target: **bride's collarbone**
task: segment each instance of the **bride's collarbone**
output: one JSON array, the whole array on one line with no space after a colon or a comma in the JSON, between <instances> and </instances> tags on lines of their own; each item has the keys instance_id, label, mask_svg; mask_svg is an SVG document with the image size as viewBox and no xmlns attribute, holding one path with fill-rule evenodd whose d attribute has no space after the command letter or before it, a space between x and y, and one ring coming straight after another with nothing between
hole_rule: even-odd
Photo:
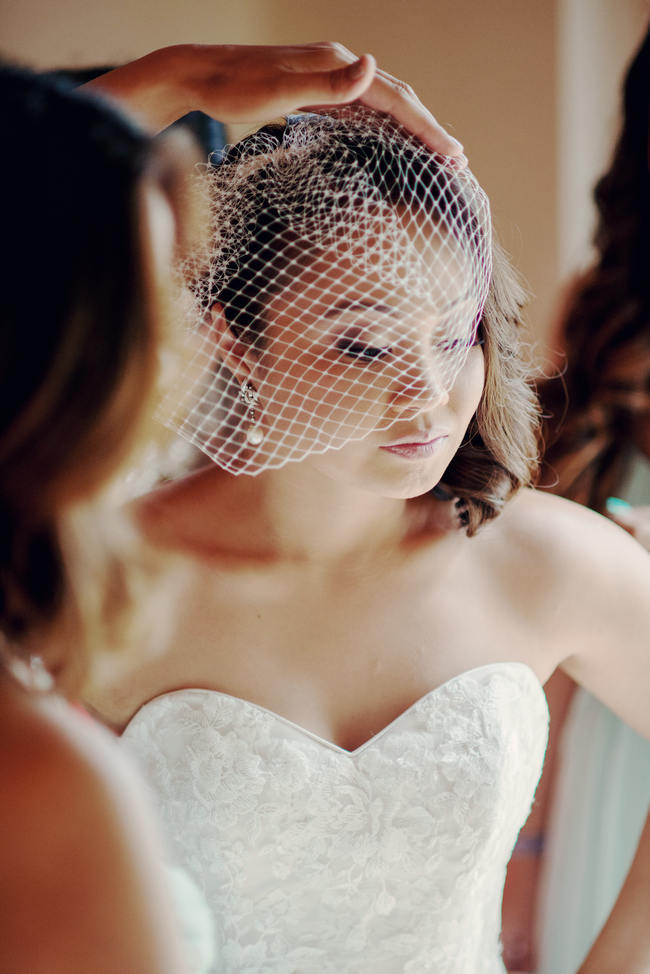
<instances>
[{"instance_id":1,"label":"bride's collarbone","mask_svg":"<svg viewBox=\"0 0 650 974\"><path fill-rule=\"evenodd\" d=\"M277 602L300 595L315 600L337 597L348 592L375 594L392 590L396 599L404 591L426 589L432 596L441 585L447 588L466 578L481 559L472 557L462 543L456 549L453 545L443 551L436 546L418 545L354 552L337 558L299 557L280 552L243 555L236 552L223 552L213 558L190 557L188 561L191 589L217 602L228 601L234 598L245 600L257 598Z\"/></svg>"},{"instance_id":2,"label":"bride's collarbone","mask_svg":"<svg viewBox=\"0 0 650 974\"><path fill-rule=\"evenodd\" d=\"M347 681L363 686L380 672L388 688L406 666L414 678L406 693L421 694L465 669L507 659L531 663L538 671L542 651L534 606L521 605L521 589L510 584L509 558L486 537L464 542L445 559L423 546L404 557L342 563L336 566L311 565L285 559L263 561L252 559L193 560L182 597L178 599L167 645L154 661L137 672L137 692L128 695L133 709L160 693L191 686L222 691L245 698L255 694L259 683L286 684L287 675L310 691L326 685L328 694Z\"/></svg>"},{"instance_id":3,"label":"bride's collarbone","mask_svg":"<svg viewBox=\"0 0 650 974\"><path fill-rule=\"evenodd\" d=\"M217 665L232 654L276 655L302 645L320 648L354 644L360 652L363 645L396 647L407 643L437 653L448 647L480 644L489 655L492 645L502 645L504 639L513 641L526 653L526 630L533 636L537 624L535 606L520 604L522 586L511 585L506 574L495 561L486 566L477 545L475 553L441 563L421 552L410 558L380 560L366 569L357 561L335 567L288 562L213 567L197 562L176 613L176 621L170 636L170 650L184 665L197 654Z\"/></svg>"},{"instance_id":4,"label":"bride's collarbone","mask_svg":"<svg viewBox=\"0 0 650 974\"><path fill-rule=\"evenodd\" d=\"M231 630L241 633L262 629L269 636L276 626L284 632L289 623L294 632L358 626L368 629L401 623L411 628L421 620L430 626L437 620L467 612L468 587L464 584L459 590L447 579L410 576L398 573L317 572L301 569L271 572L265 571L223 576L213 584L195 586L180 612L179 623L196 629L209 622L210 630L228 643ZM478 609L488 601L475 594L474 604Z\"/></svg>"},{"instance_id":5,"label":"bride's collarbone","mask_svg":"<svg viewBox=\"0 0 650 974\"><path fill-rule=\"evenodd\" d=\"M419 697L463 671L495 662L520 661L535 666L539 656L514 624L497 617L467 592L465 606L440 603L437 610L406 600L397 605L385 602L352 611L350 606L334 602L316 609L299 598L272 610L259 607L247 614L237 605L195 619L175 634L172 650L131 676L119 702L119 712L106 713L120 727L148 700L174 690L194 687L217 691L245 699L299 722L304 721L304 701L310 701L308 709L321 716L322 726L346 726L353 739L355 722L351 717L361 707L365 723L386 722ZM332 701L338 701L333 714Z\"/></svg>"},{"instance_id":6,"label":"bride's collarbone","mask_svg":"<svg viewBox=\"0 0 650 974\"><path fill-rule=\"evenodd\" d=\"M173 681L186 685L189 676L196 685L225 690L239 697L248 695L239 688L251 679L269 680L290 673L296 683L331 685L351 680L365 681L385 673L390 683L405 665L423 691L464 668L503 659L504 643L517 647L517 653L526 653L518 620L501 620L493 602L465 587L458 598L441 586L437 593L426 592L426 586L407 586L400 591L360 583L358 587L341 585L338 590L319 591L309 584L283 588L271 597L248 601L245 592L223 594L212 604L186 606L185 621L179 624L168 663L157 668L160 675L173 674Z\"/></svg>"}]
</instances>

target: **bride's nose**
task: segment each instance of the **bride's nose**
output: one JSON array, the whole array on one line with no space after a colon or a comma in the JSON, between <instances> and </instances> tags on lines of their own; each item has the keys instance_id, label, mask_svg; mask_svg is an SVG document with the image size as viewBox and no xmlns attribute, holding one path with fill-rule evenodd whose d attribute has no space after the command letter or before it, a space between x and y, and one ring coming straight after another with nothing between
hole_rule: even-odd
<instances>
[{"instance_id":1,"label":"bride's nose","mask_svg":"<svg viewBox=\"0 0 650 974\"><path fill-rule=\"evenodd\" d=\"M413 361L408 366L404 366L393 383L391 391L390 405L396 412L417 414L446 404L449 400L449 390L438 369L431 363L426 363L422 361Z\"/></svg>"}]
</instances>

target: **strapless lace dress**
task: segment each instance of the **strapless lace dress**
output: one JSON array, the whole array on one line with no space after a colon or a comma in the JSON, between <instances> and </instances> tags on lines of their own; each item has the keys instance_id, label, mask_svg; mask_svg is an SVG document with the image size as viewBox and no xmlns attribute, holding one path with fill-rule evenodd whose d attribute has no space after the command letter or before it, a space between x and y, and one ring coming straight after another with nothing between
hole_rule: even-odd
<instances>
[{"instance_id":1,"label":"strapless lace dress","mask_svg":"<svg viewBox=\"0 0 650 974\"><path fill-rule=\"evenodd\" d=\"M505 869L519 830L528 813L543 763L549 716L542 687L530 667L520 663L495 663L468 670L427 694L366 743L351 753L252 703L211 690L187 689L164 694L143 706L124 732L124 745L134 753L152 789L173 852L202 888L215 917L218 961L214 971L241 974L503 974L500 943L500 908Z\"/></svg>"}]
</instances>

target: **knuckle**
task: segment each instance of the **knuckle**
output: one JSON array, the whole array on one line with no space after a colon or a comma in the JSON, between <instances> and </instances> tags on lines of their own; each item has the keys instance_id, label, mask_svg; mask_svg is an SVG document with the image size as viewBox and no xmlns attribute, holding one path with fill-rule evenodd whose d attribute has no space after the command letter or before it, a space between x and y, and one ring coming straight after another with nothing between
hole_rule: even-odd
<instances>
[{"instance_id":1,"label":"knuckle","mask_svg":"<svg viewBox=\"0 0 650 974\"><path fill-rule=\"evenodd\" d=\"M330 72L329 77L329 85L332 92L336 94L349 86L345 76L346 72L342 72L339 70Z\"/></svg>"},{"instance_id":2,"label":"knuckle","mask_svg":"<svg viewBox=\"0 0 650 974\"><path fill-rule=\"evenodd\" d=\"M325 44L328 50L334 55L340 59L347 59L349 52L345 46L341 43L336 41L327 41Z\"/></svg>"},{"instance_id":3,"label":"knuckle","mask_svg":"<svg viewBox=\"0 0 650 974\"><path fill-rule=\"evenodd\" d=\"M399 93L407 97L415 99L417 97L414 90L411 85L405 82L397 79L394 83L395 87Z\"/></svg>"}]
</instances>

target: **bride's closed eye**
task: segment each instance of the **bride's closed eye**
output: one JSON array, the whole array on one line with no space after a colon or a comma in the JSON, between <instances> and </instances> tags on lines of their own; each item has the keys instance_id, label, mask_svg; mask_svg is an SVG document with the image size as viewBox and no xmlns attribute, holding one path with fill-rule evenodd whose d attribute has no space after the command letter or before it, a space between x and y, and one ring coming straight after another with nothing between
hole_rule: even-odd
<instances>
[{"instance_id":1,"label":"bride's closed eye","mask_svg":"<svg viewBox=\"0 0 650 974\"><path fill-rule=\"evenodd\" d=\"M468 349L483 344L483 338L476 335L472 340L462 339L442 339L435 341L433 346L437 351L448 352L455 352L464 349Z\"/></svg>"},{"instance_id":2,"label":"bride's closed eye","mask_svg":"<svg viewBox=\"0 0 650 974\"><path fill-rule=\"evenodd\" d=\"M336 348L346 356L360 362L364 362L381 359L391 353L391 346L386 346L370 345L353 338L343 338L336 342Z\"/></svg>"}]
</instances>

